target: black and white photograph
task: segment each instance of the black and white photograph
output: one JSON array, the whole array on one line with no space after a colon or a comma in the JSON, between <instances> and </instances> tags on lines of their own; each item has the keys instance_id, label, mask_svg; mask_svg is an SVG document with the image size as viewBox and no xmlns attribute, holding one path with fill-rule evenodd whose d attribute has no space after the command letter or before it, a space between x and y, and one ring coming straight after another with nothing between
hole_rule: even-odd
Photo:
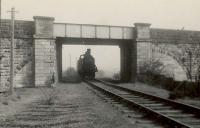
<instances>
[{"instance_id":1,"label":"black and white photograph","mask_svg":"<svg viewBox=\"0 0 200 128\"><path fill-rule=\"evenodd\" d=\"M200 0L39 0L0 0L0 128L200 128Z\"/></svg>"}]
</instances>

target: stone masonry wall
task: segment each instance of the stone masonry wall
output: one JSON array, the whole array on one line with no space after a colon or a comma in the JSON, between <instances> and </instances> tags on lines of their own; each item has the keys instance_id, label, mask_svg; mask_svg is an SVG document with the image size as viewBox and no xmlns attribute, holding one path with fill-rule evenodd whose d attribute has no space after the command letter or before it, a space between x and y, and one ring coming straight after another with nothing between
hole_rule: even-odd
<instances>
[{"instance_id":1,"label":"stone masonry wall","mask_svg":"<svg viewBox=\"0 0 200 128\"><path fill-rule=\"evenodd\" d=\"M35 86L42 86L49 85L51 81L51 79L54 73L54 76L56 76L56 57L56 47L55 42L54 40L36 39L35 40L34 46L35 48L35 52L34 50L35 58Z\"/></svg>"},{"instance_id":2,"label":"stone masonry wall","mask_svg":"<svg viewBox=\"0 0 200 128\"><path fill-rule=\"evenodd\" d=\"M15 38L32 38L34 33L34 22L32 21L24 21L16 20L15 23ZM10 38L10 28L11 30L10 23L12 21L8 20L2 20L1 22L0 37L5 37Z\"/></svg>"},{"instance_id":3,"label":"stone masonry wall","mask_svg":"<svg viewBox=\"0 0 200 128\"><path fill-rule=\"evenodd\" d=\"M137 50L137 72L138 74L142 72L143 68L142 68L145 62L149 60L151 56L151 50L150 43L151 45L150 38L150 24L144 23L135 23L135 32L136 36Z\"/></svg>"},{"instance_id":4,"label":"stone masonry wall","mask_svg":"<svg viewBox=\"0 0 200 128\"><path fill-rule=\"evenodd\" d=\"M165 57L165 63L168 57L172 58L169 60L168 58L168 63L171 63L177 69L175 70L179 69L181 70L177 71L174 70L174 74L178 74L175 72L179 72L180 77L181 75L186 76L186 79L189 80L195 81L195 80L199 74L198 72L200 64L200 32L198 31L188 31L178 30L158 29L151 29L151 40L152 44L151 48L154 56L152 57L157 58L161 58L157 56L167 56L162 58L163 61ZM183 68L177 68L181 66ZM180 73L185 73L183 74Z\"/></svg>"},{"instance_id":5,"label":"stone masonry wall","mask_svg":"<svg viewBox=\"0 0 200 128\"><path fill-rule=\"evenodd\" d=\"M56 82L57 80L57 70L56 51L56 47L55 40L53 37L53 26L54 18L50 17L35 16L34 18L35 22L35 33L34 38L35 36L34 43L34 62L35 70L34 74L35 80L35 86L50 86L52 82ZM51 80L54 79L54 81Z\"/></svg>"},{"instance_id":6,"label":"stone masonry wall","mask_svg":"<svg viewBox=\"0 0 200 128\"><path fill-rule=\"evenodd\" d=\"M151 49L151 43L147 42L138 42L137 45L137 66L138 64L137 68L138 66L137 71L138 73L142 72L143 69L142 68L144 64L144 62L148 61L149 60L151 56L151 52L150 47Z\"/></svg>"},{"instance_id":7,"label":"stone masonry wall","mask_svg":"<svg viewBox=\"0 0 200 128\"><path fill-rule=\"evenodd\" d=\"M15 77L15 87L33 86L33 68L32 64L33 56L33 42L32 38L34 31L34 23L30 21L16 21L15 24L15 42L14 47L15 45L14 55ZM10 84L10 34L10 20L2 20L0 32L0 57L1 55L0 64L0 92L8 91Z\"/></svg>"},{"instance_id":8,"label":"stone masonry wall","mask_svg":"<svg viewBox=\"0 0 200 128\"><path fill-rule=\"evenodd\" d=\"M136 40L137 44L137 71L139 74L142 70L142 64L150 59L159 59L165 66L165 75L172 77L173 77L177 80L190 80L195 81L199 74L200 68L200 32L198 31L175 30L169 29L150 29L148 28L148 24L140 23L136 25L136 32L137 36Z\"/></svg>"},{"instance_id":9,"label":"stone masonry wall","mask_svg":"<svg viewBox=\"0 0 200 128\"><path fill-rule=\"evenodd\" d=\"M176 76L181 75L179 76L183 75L187 77L185 78L188 80L196 81L195 80L198 74L198 69L200 65L200 44L196 43L185 44L179 43L181 44L157 43L152 43L152 46L153 58L157 58L158 59L160 58L168 63L171 63L176 70L179 69L181 70L177 71L177 72L181 72L179 74L175 73L175 71L174 69L174 74L178 74ZM170 57L171 59L167 61L167 56L168 58ZM166 56L165 59L165 60L161 56ZM182 69L179 68L181 65ZM191 51L191 57L190 54L189 54ZM191 63L191 68L190 66ZM159 56L161 57L158 57ZM182 70L184 71L181 71Z\"/></svg>"},{"instance_id":10,"label":"stone masonry wall","mask_svg":"<svg viewBox=\"0 0 200 128\"><path fill-rule=\"evenodd\" d=\"M174 54L173 55L174 51L180 52L180 49L176 48L175 50L176 45L165 47L164 45L160 44L153 44L151 45L152 51L152 57L154 60L158 60L162 63L163 63L165 67L162 73L168 77L170 77L174 78L174 79L179 81L188 80L185 68L184 69L184 65L182 65L176 55L178 54Z\"/></svg>"}]
</instances>

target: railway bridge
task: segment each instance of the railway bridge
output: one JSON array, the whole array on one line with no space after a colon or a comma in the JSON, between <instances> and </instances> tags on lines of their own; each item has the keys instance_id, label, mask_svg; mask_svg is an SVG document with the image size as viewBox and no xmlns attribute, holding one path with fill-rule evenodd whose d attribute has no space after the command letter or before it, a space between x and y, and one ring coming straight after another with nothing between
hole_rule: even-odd
<instances>
[{"instance_id":1,"label":"railway bridge","mask_svg":"<svg viewBox=\"0 0 200 128\"><path fill-rule=\"evenodd\" d=\"M43 86L47 84L54 73L58 81L60 81L62 69L62 44L80 44L97 45L118 45L120 48L120 55L121 61L120 65L121 69L121 79L125 82L134 82L137 76L140 72L145 62L151 59L158 59L166 65L166 71L170 70L169 72L173 74L176 79L185 80L189 79L194 80L198 74L200 57L200 31L194 31L176 30L168 29L160 29L150 28L150 24L146 23L135 23L132 27L118 26L95 25L87 24L55 23L53 17L34 16L33 21L16 21L15 26L15 59L14 63L15 67L15 75L16 87L33 86ZM9 70L10 72L10 20L2 20L0 34L0 92L8 90L10 85Z\"/></svg>"}]
</instances>

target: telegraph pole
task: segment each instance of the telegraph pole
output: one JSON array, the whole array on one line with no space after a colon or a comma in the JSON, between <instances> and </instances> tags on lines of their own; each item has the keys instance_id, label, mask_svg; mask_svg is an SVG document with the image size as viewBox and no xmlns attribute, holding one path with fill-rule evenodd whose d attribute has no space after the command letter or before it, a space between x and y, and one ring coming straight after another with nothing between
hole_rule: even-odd
<instances>
[{"instance_id":1,"label":"telegraph pole","mask_svg":"<svg viewBox=\"0 0 200 128\"><path fill-rule=\"evenodd\" d=\"M15 23L15 12L16 14L15 8L12 8L11 11L8 12L11 12L11 40L10 55L10 93L12 94L14 90L14 35L15 27L14 29Z\"/></svg>"}]
</instances>

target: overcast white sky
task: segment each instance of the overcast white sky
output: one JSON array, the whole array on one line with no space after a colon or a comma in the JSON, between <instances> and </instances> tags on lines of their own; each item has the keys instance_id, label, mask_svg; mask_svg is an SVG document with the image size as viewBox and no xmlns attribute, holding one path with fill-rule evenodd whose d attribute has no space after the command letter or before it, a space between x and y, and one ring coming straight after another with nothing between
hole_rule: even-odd
<instances>
[{"instance_id":1,"label":"overcast white sky","mask_svg":"<svg viewBox=\"0 0 200 128\"><path fill-rule=\"evenodd\" d=\"M184 27L185 29L200 30L200 0L2 0L2 14L3 18L10 18L9 13L5 12L14 6L19 12L16 17L20 19L32 20L32 17L36 15L47 16L51 16L56 18L56 22L70 22L75 23L98 24L121 25L129 26L133 26L133 23L138 22L147 22L152 24L152 27L180 29Z\"/></svg>"}]
</instances>

